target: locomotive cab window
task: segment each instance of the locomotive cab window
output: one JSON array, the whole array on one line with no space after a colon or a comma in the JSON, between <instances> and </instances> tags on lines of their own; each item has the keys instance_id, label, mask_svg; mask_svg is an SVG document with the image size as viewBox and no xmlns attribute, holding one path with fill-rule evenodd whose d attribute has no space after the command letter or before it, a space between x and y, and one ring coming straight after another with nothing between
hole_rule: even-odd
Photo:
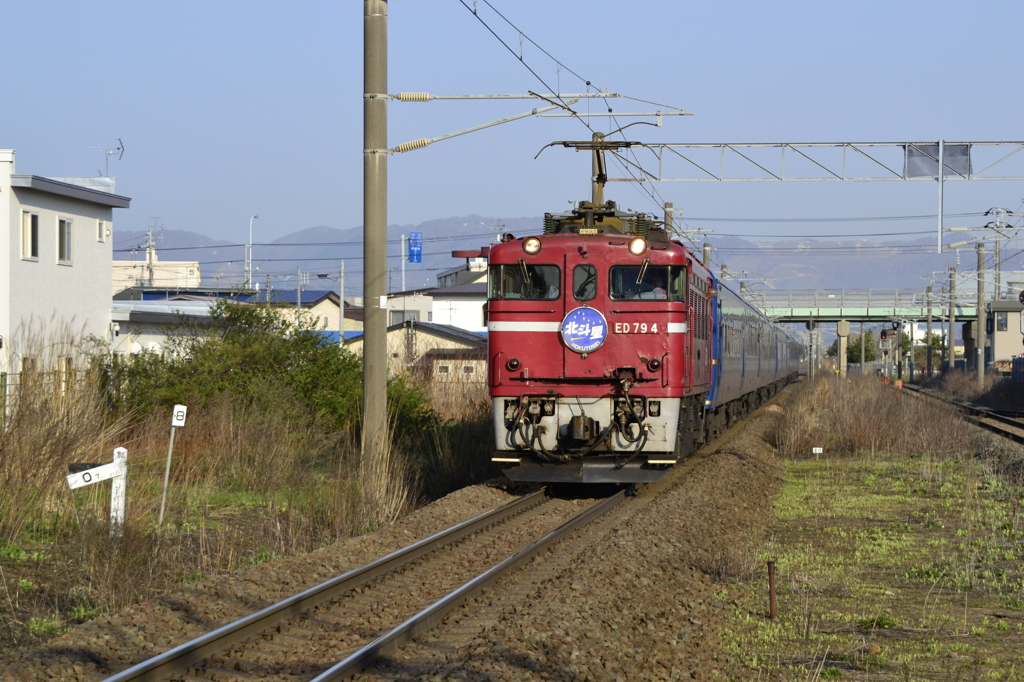
<instances>
[{"instance_id":1,"label":"locomotive cab window","mask_svg":"<svg viewBox=\"0 0 1024 682\"><path fill-rule=\"evenodd\" d=\"M687 267L681 266L630 265L632 266L613 266L610 271L610 295L612 299L623 300L634 299L686 301Z\"/></svg>"},{"instance_id":2,"label":"locomotive cab window","mask_svg":"<svg viewBox=\"0 0 1024 682\"><path fill-rule=\"evenodd\" d=\"M521 260L515 264L491 265L488 272L489 298L493 300L511 299L530 300L554 300L560 296L560 268L555 265L533 265Z\"/></svg>"},{"instance_id":3,"label":"locomotive cab window","mask_svg":"<svg viewBox=\"0 0 1024 682\"><path fill-rule=\"evenodd\" d=\"M596 297L597 289L597 267L590 265L576 265L573 271L573 292L575 300L586 301L592 300Z\"/></svg>"}]
</instances>

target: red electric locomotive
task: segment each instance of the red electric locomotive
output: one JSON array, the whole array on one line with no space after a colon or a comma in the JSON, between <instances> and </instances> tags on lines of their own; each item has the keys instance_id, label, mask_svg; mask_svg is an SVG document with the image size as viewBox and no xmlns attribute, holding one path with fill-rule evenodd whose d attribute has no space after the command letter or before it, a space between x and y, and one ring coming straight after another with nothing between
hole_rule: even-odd
<instances>
[{"instance_id":1,"label":"red electric locomotive","mask_svg":"<svg viewBox=\"0 0 1024 682\"><path fill-rule=\"evenodd\" d=\"M543 235L517 238L508 235L489 251L487 322L489 337L489 382L496 444L492 458L511 480L627 483L655 481L711 434L717 432L795 377L802 348L758 311L727 289L719 292L712 272L649 215L619 211L613 201L603 202L603 158L594 144L596 180L593 201L579 203L572 212L545 215ZM588 143L562 143L582 147Z\"/></svg>"}]
</instances>

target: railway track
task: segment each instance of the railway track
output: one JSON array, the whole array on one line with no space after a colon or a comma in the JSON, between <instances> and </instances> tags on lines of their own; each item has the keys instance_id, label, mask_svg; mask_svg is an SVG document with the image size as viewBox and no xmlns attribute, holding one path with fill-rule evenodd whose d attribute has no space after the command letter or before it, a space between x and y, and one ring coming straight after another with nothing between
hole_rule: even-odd
<instances>
[{"instance_id":1,"label":"railway track","mask_svg":"<svg viewBox=\"0 0 1024 682\"><path fill-rule=\"evenodd\" d=\"M111 682L154 680L224 680L245 678L323 680L346 679L437 623L451 610L578 528L595 519L624 499L624 491L591 505L578 514L578 504L548 497L542 489L477 517L457 525L156 656L106 679Z\"/></svg>"},{"instance_id":2,"label":"railway track","mask_svg":"<svg viewBox=\"0 0 1024 682\"><path fill-rule=\"evenodd\" d=\"M997 411L941 396L914 386L903 386L916 395L943 402L957 408L970 422L1017 443L1024 444L1024 421L1001 413Z\"/></svg>"}]
</instances>

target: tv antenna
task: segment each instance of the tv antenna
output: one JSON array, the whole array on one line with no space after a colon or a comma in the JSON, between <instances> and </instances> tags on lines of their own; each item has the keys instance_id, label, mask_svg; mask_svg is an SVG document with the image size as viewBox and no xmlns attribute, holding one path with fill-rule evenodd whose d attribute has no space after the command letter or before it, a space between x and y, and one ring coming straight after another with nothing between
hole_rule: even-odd
<instances>
[{"instance_id":1,"label":"tv antenna","mask_svg":"<svg viewBox=\"0 0 1024 682\"><path fill-rule=\"evenodd\" d=\"M123 143L119 137L119 146L115 148L99 147L89 147L89 149L96 149L101 151L105 157L105 170L102 177L109 177L109 159L111 155L118 154L118 161L123 157L124 149Z\"/></svg>"}]
</instances>

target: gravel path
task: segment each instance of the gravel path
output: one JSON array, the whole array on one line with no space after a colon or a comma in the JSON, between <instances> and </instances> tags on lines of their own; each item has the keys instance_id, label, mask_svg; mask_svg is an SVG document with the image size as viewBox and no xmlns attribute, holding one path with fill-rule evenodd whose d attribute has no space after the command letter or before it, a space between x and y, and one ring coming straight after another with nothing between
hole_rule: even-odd
<instances>
[{"instance_id":1,"label":"gravel path","mask_svg":"<svg viewBox=\"0 0 1024 682\"><path fill-rule=\"evenodd\" d=\"M688 459L659 483L647 487L615 513L537 558L517 575L451 615L443 626L359 679L581 680L744 679L742 670L732 668L718 641L726 605L716 594L723 587L709 576L733 571L759 537L771 515L771 499L780 484L772 450L761 437L779 409L768 406L716 441L708 452ZM508 502L513 496L493 487L475 486L452 494L375 533L341 542L310 554L250 567L91 621L41 647L0 661L0 679L99 680L107 671L135 663L458 522ZM307 670L294 669L299 680Z\"/></svg>"}]
</instances>

